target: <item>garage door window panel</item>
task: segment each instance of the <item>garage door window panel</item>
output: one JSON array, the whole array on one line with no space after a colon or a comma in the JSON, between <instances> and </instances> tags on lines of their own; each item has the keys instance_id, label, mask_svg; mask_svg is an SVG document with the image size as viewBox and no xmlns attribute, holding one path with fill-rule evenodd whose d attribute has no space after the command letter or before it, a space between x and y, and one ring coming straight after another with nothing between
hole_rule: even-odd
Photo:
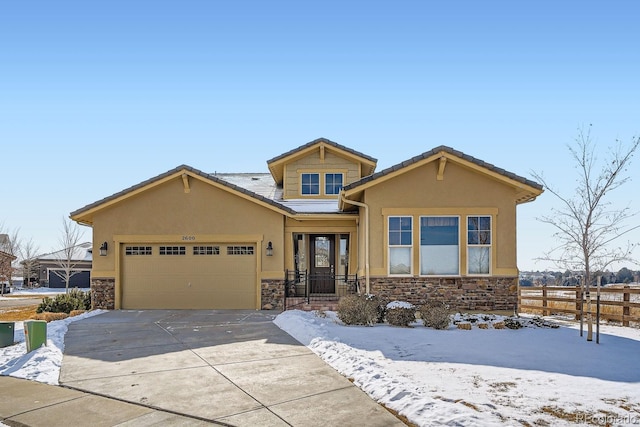
<instances>
[{"instance_id":1,"label":"garage door window panel","mask_svg":"<svg viewBox=\"0 0 640 427\"><path fill-rule=\"evenodd\" d=\"M220 247L218 246L194 246L193 249L193 255L220 255Z\"/></svg>"},{"instance_id":2,"label":"garage door window panel","mask_svg":"<svg viewBox=\"0 0 640 427\"><path fill-rule=\"evenodd\" d=\"M254 246L244 246L240 245L238 246L228 246L227 249L227 255L254 255Z\"/></svg>"},{"instance_id":3,"label":"garage door window panel","mask_svg":"<svg viewBox=\"0 0 640 427\"><path fill-rule=\"evenodd\" d=\"M160 246L159 251L159 255L186 255L186 247L184 246Z\"/></svg>"},{"instance_id":4,"label":"garage door window panel","mask_svg":"<svg viewBox=\"0 0 640 427\"><path fill-rule=\"evenodd\" d=\"M139 255L148 256L152 255L152 247L150 246L126 246L125 249L125 255L130 256L137 256Z\"/></svg>"}]
</instances>

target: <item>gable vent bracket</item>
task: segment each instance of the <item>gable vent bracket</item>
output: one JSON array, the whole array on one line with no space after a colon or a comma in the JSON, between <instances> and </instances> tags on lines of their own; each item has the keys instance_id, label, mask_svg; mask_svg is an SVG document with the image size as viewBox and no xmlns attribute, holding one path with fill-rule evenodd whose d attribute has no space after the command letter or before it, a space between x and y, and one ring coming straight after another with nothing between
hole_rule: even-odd
<instances>
[{"instance_id":1,"label":"gable vent bracket","mask_svg":"<svg viewBox=\"0 0 640 427\"><path fill-rule=\"evenodd\" d=\"M437 176L437 180L439 181L443 181L444 179L444 173L447 160L447 158L443 156L439 160L439 166Z\"/></svg>"},{"instance_id":2,"label":"gable vent bracket","mask_svg":"<svg viewBox=\"0 0 640 427\"><path fill-rule=\"evenodd\" d=\"M185 193L190 193L190 187L188 175L185 173L182 174L182 179Z\"/></svg>"}]
</instances>

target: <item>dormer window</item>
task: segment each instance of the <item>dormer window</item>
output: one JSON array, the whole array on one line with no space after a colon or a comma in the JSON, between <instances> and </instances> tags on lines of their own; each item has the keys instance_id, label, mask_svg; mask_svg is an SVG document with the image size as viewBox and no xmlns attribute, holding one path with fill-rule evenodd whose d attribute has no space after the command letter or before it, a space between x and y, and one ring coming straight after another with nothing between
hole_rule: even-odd
<instances>
[{"instance_id":1,"label":"dormer window","mask_svg":"<svg viewBox=\"0 0 640 427\"><path fill-rule=\"evenodd\" d=\"M343 186L343 174L339 173L325 173L325 195L335 195L339 194Z\"/></svg>"},{"instance_id":2,"label":"dormer window","mask_svg":"<svg viewBox=\"0 0 640 427\"><path fill-rule=\"evenodd\" d=\"M301 177L301 191L302 195L320 195L320 175L317 173L303 173Z\"/></svg>"}]
</instances>

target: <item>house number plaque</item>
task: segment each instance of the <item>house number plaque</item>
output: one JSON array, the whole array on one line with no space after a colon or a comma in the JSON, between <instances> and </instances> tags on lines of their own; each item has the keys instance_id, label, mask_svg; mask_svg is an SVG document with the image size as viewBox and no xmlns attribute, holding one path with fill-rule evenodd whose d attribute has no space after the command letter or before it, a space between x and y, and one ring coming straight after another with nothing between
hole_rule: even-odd
<instances>
[{"instance_id":1,"label":"house number plaque","mask_svg":"<svg viewBox=\"0 0 640 427\"><path fill-rule=\"evenodd\" d=\"M196 237L192 235L183 235L182 237L182 241L195 241L196 239Z\"/></svg>"}]
</instances>

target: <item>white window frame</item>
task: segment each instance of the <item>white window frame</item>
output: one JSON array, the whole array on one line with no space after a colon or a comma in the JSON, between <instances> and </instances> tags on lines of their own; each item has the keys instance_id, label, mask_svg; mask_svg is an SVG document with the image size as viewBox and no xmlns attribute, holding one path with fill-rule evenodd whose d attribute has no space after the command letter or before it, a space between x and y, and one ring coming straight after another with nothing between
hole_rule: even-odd
<instances>
[{"instance_id":1,"label":"white window frame","mask_svg":"<svg viewBox=\"0 0 640 427\"><path fill-rule=\"evenodd\" d=\"M494 240L493 231L494 224L493 223L493 215L479 215L467 215L466 218L467 247L466 249L467 253L467 267L466 271L467 275L478 276L492 276L492 263L493 241ZM489 218L489 234L490 244L477 243L479 244L471 244L469 241L469 221L470 218L480 218L482 217ZM487 248L488 254L488 273L470 273L470 260L471 258L469 253L471 248ZM486 230L477 230L480 231L488 231Z\"/></svg>"},{"instance_id":2,"label":"white window frame","mask_svg":"<svg viewBox=\"0 0 640 427\"><path fill-rule=\"evenodd\" d=\"M419 233L420 239L418 243L420 253L418 269L421 277L461 277L461 234L461 215L442 215L434 214L432 215L421 215L419 218ZM422 218L457 218L458 220L457 252L457 273L449 274L438 273L434 274L422 274L422 259L423 255L422 252ZM437 246L436 244L431 246Z\"/></svg>"},{"instance_id":3,"label":"white window frame","mask_svg":"<svg viewBox=\"0 0 640 427\"><path fill-rule=\"evenodd\" d=\"M322 176L319 172L302 172L300 175L300 195L304 197L309 197L320 196L322 193L323 187L322 189L323 184L322 179L321 180ZM316 193L311 193L305 194L303 190L303 177L306 175L316 175L318 178L318 192Z\"/></svg>"},{"instance_id":4,"label":"white window frame","mask_svg":"<svg viewBox=\"0 0 640 427\"><path fill-rule=\"evenodd\" d=\"M386 222L387 250L387 275L391 277L411 277L413 274L413 254L414 228L414 218L410 215L394 215L388 217ZM408 218L411 222L411 243L408 245L398 244L400 245L392 245L389 238L390 232L390 223L392 218ZM400 248L409 248L409 260L410 264L408 273L391 273L391 255L392 249L397 249Z\"/></svg>"},{"instance_id":5,"label":"white window frame","mask_svg":"<svg viewBox=\"0 0 640 427\"><path fill-rule=\"evenodd\" d=\"M324 191L323 195L339 195L341 190L344 186L344 182L345 176L344 178L344 173L338 172L325 172L323 177L323 181L322 186ZM339 190L335 193L330 193L326 191L327 189L327 177L328 175L337 176L341 176L341 186Z\"/></svg>"}]
</instances>

